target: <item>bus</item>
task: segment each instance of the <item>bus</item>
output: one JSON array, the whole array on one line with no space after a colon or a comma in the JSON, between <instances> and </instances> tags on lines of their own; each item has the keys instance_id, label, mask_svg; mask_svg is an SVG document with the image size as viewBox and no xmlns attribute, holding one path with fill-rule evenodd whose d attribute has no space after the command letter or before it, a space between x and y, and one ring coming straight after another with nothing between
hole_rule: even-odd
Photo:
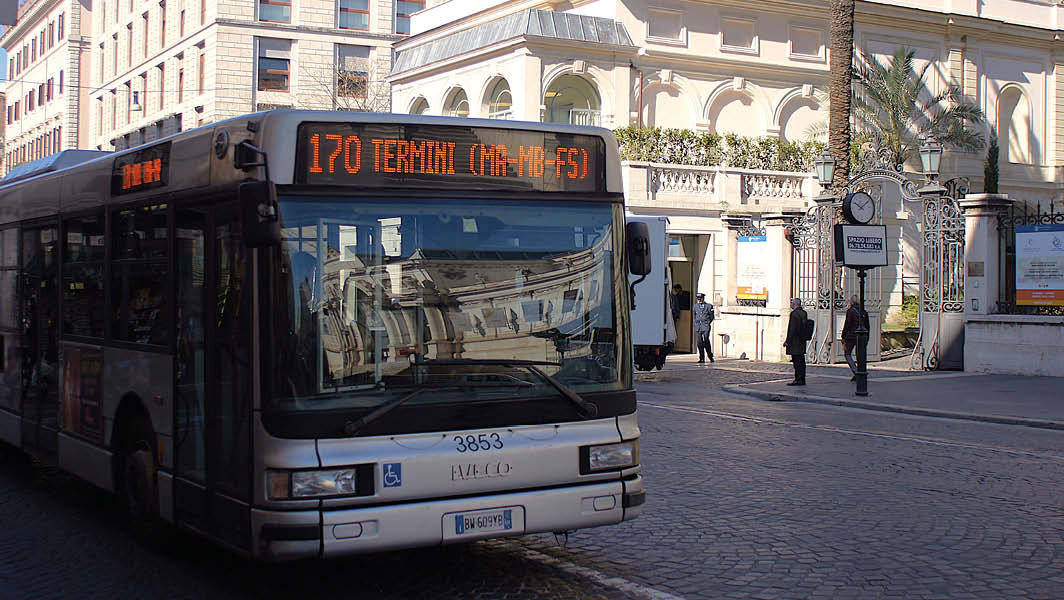
<instances>
[{"instance_id":1,"label":"bus","mask_svg":"<svg viewBox=\"0 0 1064 600\"><path fill-rule=\"evenodd\" d=\"M118 496L137 531L184 527L252 558L270 561L342 555L601 526L636 518L644 501L630 335L628 273L648 270L646 231L625 226L618 146L609 130L575 126L384 114L281 110L245 115L119 151L26 165L0 184L0 440Z\"/></svg>"}]
</instances>

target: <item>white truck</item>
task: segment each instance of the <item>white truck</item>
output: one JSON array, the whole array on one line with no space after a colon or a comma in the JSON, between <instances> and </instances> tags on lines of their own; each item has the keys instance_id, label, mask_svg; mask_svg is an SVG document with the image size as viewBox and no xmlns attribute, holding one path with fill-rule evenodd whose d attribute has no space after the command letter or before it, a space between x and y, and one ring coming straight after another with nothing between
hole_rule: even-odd
<instances>
[{"instance_id":1,"label":"white truck","mask_svg":"<svg viewBox=\"0 0 1064 600\"><path fill-rule=\"evenodd\" d=\"M635 365L637 369L647 371L664 367L667 354L674 348L676 341L676 330L669 304L670 279L667 264L667 254L666 217L645 217L627 216L625 221L645 223L648 227L651 246L651 272L641 279L630 274L629 284L634 286L634 297L631 315Z\"/></svg>"}]
</instances>

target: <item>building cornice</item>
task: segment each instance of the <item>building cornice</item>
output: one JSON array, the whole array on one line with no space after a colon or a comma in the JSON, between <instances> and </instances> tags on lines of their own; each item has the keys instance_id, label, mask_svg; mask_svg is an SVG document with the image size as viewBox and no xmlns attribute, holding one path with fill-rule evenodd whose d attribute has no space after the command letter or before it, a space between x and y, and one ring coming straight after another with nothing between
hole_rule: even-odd
<instances>
[{"instance_id":1,"label":"building cornice","mask_svg":"<svg viewBox=\"0 0 1064 600\"><path fill-rule=\"evenodd\" d=\"M397 34L392 34L367 31L361 31L331 27L321 27L302 25L295 25L226 18L219 18L214 21L219 25L264 31L275 32L289 36L296 34L310 33L349 37L354 45L359 40L375 40L391 44L407 37Z\"/></svg>"},{"instance_id":2,"label":"building cornice","mask_svg":"<svg viewBox=\"0 0 1064 600\"><path fill-rule=\"evenodd\" d=\"M1015 44L1018 38L1022 39L1033 47L1049 50L1062 47L1060 41L1054 39L1056 31L1050 28L1041 28L1027 25L1010 23L995 19L875 3L858 1L855 13L855 24L860 27L869 25L909 29L929 34L959 37L965 35L974 36L983 41L993 41L1002 43Z\"/></svg>"},{"instance_id":3,"label":"building cornice","mask_svg":"<svg viewBox=\"0 0 1064 600\"><path fill-rule=\"evenodd\" d=\"M756 74L764 78L783 81L788 78L773 76L788 75L807 79L814 78L809 83L828 83L831 74L826 64L814 66L803 63L803 66L794 66L728 57L698 56L692 54L655 50L649 50L634 61L635 67L655 67L676 69L679 65L685 66L688 71L706 73L733 72L740 68L746 74Z\"/></svg>"},{"instance_id":4,"label":"building cornice","mask_svg":"<svg viewBox=\"0 0 1064 600\"><path fill-rule=\"evenodd\" d=\"M16 24L6 30L0 40L0 48L9 49L8 44L16 40L20 41L28 32L31 27L34 28L44 15L67 0L41 0L33 5L27 10L25 15L21 9Z\"/></svg>"}]
</instances>

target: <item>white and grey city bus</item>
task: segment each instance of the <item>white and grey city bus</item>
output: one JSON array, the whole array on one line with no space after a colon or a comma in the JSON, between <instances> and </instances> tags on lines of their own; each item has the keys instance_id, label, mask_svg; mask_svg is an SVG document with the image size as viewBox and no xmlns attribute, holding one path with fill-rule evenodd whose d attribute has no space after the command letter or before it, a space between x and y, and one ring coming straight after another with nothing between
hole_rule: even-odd
<instances>
[{"instance_id":1,"label":"white and grey city bus","mask_svg":"<svg viewBox=\"0 0 1064 600\"><path fill-rule=\"evenodd\" d=\"M643 232L625 233L617 144L608 130L546 124L337 112L273 111L228 120L117 153L89 154L73 166L28 165L0 184L0 439L120 496L136 522L168 521L200 533L248 555L269 560L319 557L614 524L638 516L644 499L632 369L627 272L647 269Z\"/></svg>"}]
</instances>

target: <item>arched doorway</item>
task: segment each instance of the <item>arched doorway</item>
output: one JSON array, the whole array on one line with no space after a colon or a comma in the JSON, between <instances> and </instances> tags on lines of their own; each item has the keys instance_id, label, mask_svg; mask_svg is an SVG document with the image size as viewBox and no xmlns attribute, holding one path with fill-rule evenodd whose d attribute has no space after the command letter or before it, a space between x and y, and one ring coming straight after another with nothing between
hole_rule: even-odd
<instances>
[{"instance_id":1,"label":"arched doorway","mask_svg":"<svg viewBox=\"0 0 1064 600\"><path fill-rule=\"evenodd\" d=\"M582 77L576 75L568 74L556 78L549 86L544 96L544 103L546 107L546 121L552 123L561 123L597 126L601 124L600 96L594 85Z\"/></svg>"},{"instance_id":2,"label":"arched doorway","mask_svg":"<svg viewBox=\"0 0 1064 600\"><path fill-rule=\"evenodd\" d=\"M470 107L466 93L462 88L458 88L452 92L448 101L446 102L444 114L456 117L469 117Z\"/></svg>"},{"instance_id":3,"label":"arched doorway","mask_svg":"<svg viewBox=\"0 0 1064 600\"><path fill-rule=\"evenodd\" d=\"M429 110L429 105L427 101L424 97L420 97L411 105L410 114L415 115L420 115L427 114Z\"/></svg>"},{"instance_id":4,"label":"arched doorway","mask_svg":"<svg viewBox=\"0 0 1064 600\"><path fill-rule=\"evenodd\" d=\"M509 84L506 79L499 77L489 92L487 104L487 114L488 118L497 119L513 119L513 99Z\"/></svg>"}]
</instances>

